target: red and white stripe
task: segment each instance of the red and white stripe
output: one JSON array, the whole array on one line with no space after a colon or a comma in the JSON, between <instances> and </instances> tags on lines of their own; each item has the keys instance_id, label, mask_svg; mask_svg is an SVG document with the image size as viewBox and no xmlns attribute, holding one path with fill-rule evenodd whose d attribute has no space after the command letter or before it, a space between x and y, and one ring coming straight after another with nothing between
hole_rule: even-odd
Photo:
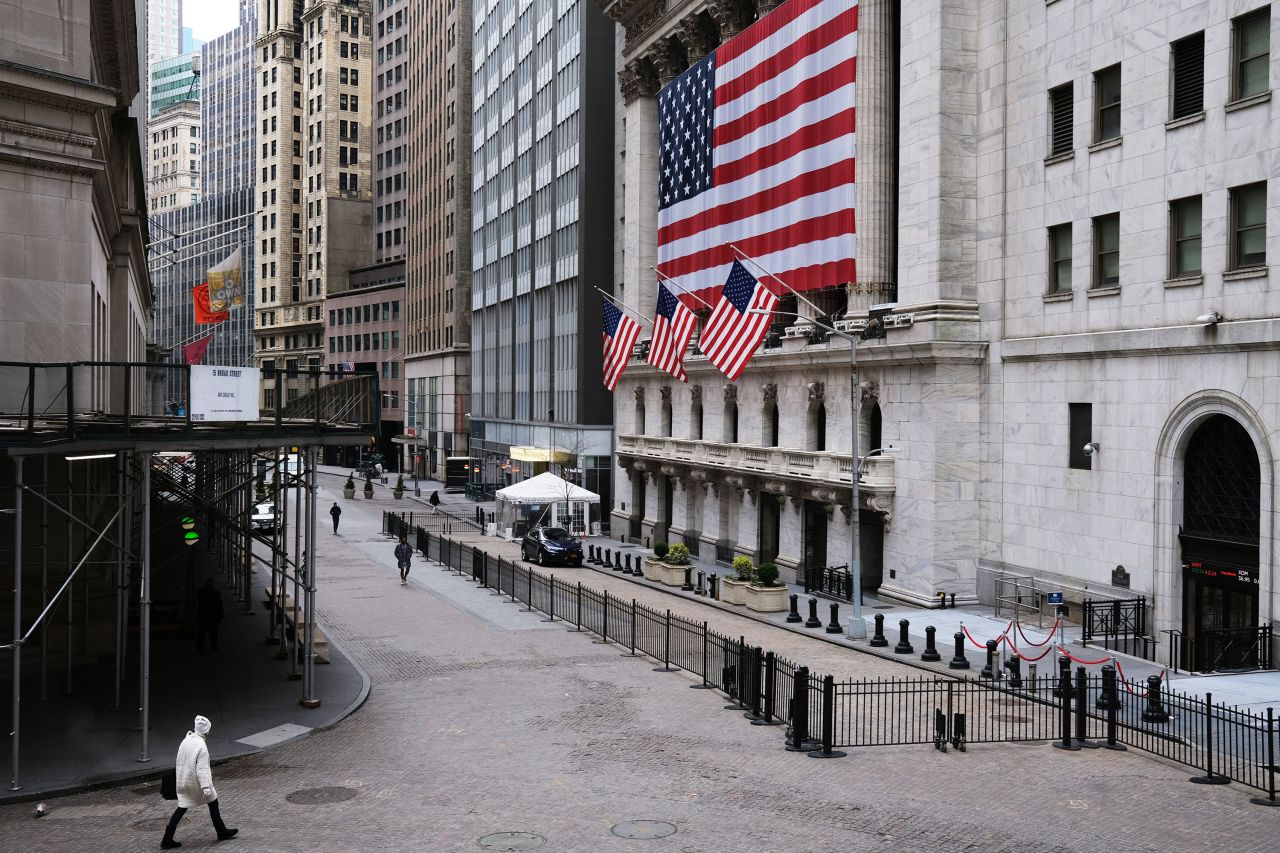
<instances>
[{"instance_id":1,"label":"red and white stripe","mask_svg":"<svg viewBox=\"0 0 1280 853\"><path fill-rule=\"evenodd\" d=\"M857 4L846 0L790 0L716 50L712 188L659 211L658 268L685 290L703 296L724 282L734 258L731 243L797 290L810 290L855 280L854 170L856 149L854 101L857 41Z\"/></svg>"},{"instance_id":2,"label":"red and white stripe","mask_svg":"<svg viewBox=\"0 0 1280 853\"><path fill-rule=\"evenodd\" d=\"M696 323L696 315L680 301L675 312L674 322L669 323L663 315L655 315L647 362L684 382L689 381L683 364Z\"/></svg>"},{"instance_id":3,"label":"red and white stripe","mask_svg":"<svg viewBox=\"0 0 1280 853\"><path fill-rule=\"evenodd\" d=\"M641 330L639 323L623 312L615 335L603 334L603 372L604 384L611 392L615 390L617 384L628 363Z\"/></svg>"},{"instance_id":4,"label":"red and white stripe","mask_svg":"<svg viewBox=\"0 0 1280 853\"><path fill-rule=\"evenodd\" d=\"M706 325L699 341L699 347L712 363L731 381L737 381L767 332L778 298L761 280L756 286L747 311L741 314L728 299L721 298Z\"/></svg>"}]
</instances>

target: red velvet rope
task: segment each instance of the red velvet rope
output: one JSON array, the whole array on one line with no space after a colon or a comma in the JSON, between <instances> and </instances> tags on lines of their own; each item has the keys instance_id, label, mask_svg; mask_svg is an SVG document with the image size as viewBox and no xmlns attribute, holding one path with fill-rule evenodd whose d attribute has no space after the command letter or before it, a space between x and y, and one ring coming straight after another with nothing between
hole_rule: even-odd
<instances>
[{"instance_id":1,"label":"red velvet rope","mask_svg":"<svg viewBox=\"0 0 1280 853\"><path fill-rule=\"evenodd\" d=\"M1057 647L1065 657L1078 664L1088 666L1105 664L1113 660L1113 658L1106 658L1094 661L1088 661L1077 658L1068 651L1065 646L1059 645Z\"/></svg>"},{"instance_id":2,"label":"red velvet rope","mask_svg":"<svg viewBox=\"0 0 1280 853\"><path fill-rule=\"evenodd\" d=\"M1010 645L1014 652L1024 661L1031 663L1037 662L1047 656L1055 648L1051 646L1047 648L1037 657L1027 657L1015 647L1011 640Z\"/></svg>"},{"instance_id":3,"label":"red velvet rope","mask_svg":"<svg viewBox=\"0 0 1280 853\"><path fill-rule=\"evenodd\" d=\"M1039 642L1034 642L1029 639L1021 627L1020 622L1016 622L1017 629L1023 640L1026 644L1036 647L1041 647L1053 641L1053 636L1060 624L1062 616L1058 616L1050 630L1046 640Z\"/></svg>"},{"instance_id":4,"label":"red velvet rope","mask_svg":"<svg viewBox=\"0 0 1280 853\"><path fill-rule=\"evenodd\" d=\"M962 622L962 630L973 645L977 648L985 651L986 647L985 643L981 643L974 638L967 628ZM1002 643L1006 641L1008 633L1014 622L1011 620L999 637L996 640L997 647Z\"/></svg>"}]
</instances>

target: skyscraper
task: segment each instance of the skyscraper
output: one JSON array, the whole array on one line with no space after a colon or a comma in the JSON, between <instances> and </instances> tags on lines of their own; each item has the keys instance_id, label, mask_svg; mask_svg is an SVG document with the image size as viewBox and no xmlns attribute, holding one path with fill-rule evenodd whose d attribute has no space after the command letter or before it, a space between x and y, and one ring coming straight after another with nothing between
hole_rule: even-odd
<instances>
[{"instance_id":1,"label":"skyscraper","mask_svg":"<svg viewBox=\"0 0 1280 853\"><path fill-rule=\"evenodd\" d=\"M183 51L183 0L146 0L148 53L147 60L148 67L160 61L177 55Z\"/></svg>"},{"instance_id":2,"label":"skyscraper","mask_svg":"<svg viewBox=\"0 0 1280 853\"><path fill-rule=\"evenodd\" d=\"M499 483L547 468L579 478L592 491L610 494L611 402L600 386L600 298L592 286L612 289L614 27L592 2L492 0L475 8L473 102L472 333L471 454L480 458L484 482Z\"/></svg>"},{"instance_id":3,"label":"skyscraper","mask_svg":"<svg viewBox=\"0 0 1280 853\"><path fill-rule=\"evenodd\" d=\"M472 4L467 0L392 0L379 23L377 61L386 65L377 78L375 189L377 196L375 250L390 258L403 251L406 259L405 422L416 433L417 445L405 449L418 456L418 474L443 478L445 458L466 455L470 388L471 254L471 60ZM409 29L406 37L400 23L402 6Z\"/></svg>"}]
</instances>

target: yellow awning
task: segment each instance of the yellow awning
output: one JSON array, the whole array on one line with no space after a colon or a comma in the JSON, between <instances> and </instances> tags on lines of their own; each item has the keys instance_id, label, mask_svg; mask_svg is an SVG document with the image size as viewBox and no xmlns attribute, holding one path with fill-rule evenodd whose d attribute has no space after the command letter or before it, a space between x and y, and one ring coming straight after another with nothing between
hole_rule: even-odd
<instances>
[{"instance_id":1,"label":"yellow awning","mask_svg":"<svg viewBox=\"0 0 1280 853\"><path fill-rule=\"evenodd\" d=\"M512 446L510 452L510 458L514 460L533 462L546 462L551 461L561 463L570 461L571 455L564 451L538 447Z\"/></svg>"}]
</instances>

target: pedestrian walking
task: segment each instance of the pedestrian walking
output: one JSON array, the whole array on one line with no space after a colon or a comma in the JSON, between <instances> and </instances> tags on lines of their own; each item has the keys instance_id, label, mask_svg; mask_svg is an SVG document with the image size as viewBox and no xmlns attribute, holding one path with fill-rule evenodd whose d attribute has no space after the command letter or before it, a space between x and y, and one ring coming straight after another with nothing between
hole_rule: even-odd
<instances>
[{"instance_id":1,"label":"pedestrian walking","mask_svg":"<svg viewBox=\"0 0 1280 853\"><path fill-rule=\"evenodd\" d=\"M438 491L433 491L429 498L429 502L432 507L433 514L437 514L439 511L440 498L439 497Z\"/></svg>"},{"instance_id":2,"label":"pedestrian walking","mask_svg":"<svg viewBox=\"0 0 1280 853\"><path fill-rule=\"evenodd\" d=\"M339 520L342 511L338 504L335 501L330 511L332 519L333 527L333 534L338 535Z\"/></svg>"},{"instance_id":3,"label":"pedestrian walking","mask_svg":"<svg viewBox=\"0 0 1280 853\"><path fill-rule=\"evenodd\" d=\"M407 541L407 537L402 535L394 551L400 572L401 585L406 585L411 566L411 560L413 553L413 549Z\"/></svg>"},{"instance_id":4,"label":"pedestrian walking","mask_svg":"<svg viewBox=\"0 0 1280 853\"><path fill-rule=\"evenodd\" d=\"M175 769L178 806L168 822L161 845L162 849L174 849L183 846L173 838L179 824L187 810L203 804L207 805L218 840L226 840L236 836L239 829L227 828L220 814L218 796L213 784L206 738L211 728L211 721L202 715L194 718L194 731L189 731L179 747L176 759Z\"/></svg>"},{"instance_id":5,"label":"pedestrian walking","mask_svg":"<svg viewBox=\"0 0 1280 853\"><path fill-rule=\"evenodd\" d=\"M195 613L197 633L197 653L203 653L205 649L205 638L209 639L212 652L218 652L218 630L224 615L222 600L213 578L207 578L206 585L197 591Z\"/></svg>"}]
</instances>

